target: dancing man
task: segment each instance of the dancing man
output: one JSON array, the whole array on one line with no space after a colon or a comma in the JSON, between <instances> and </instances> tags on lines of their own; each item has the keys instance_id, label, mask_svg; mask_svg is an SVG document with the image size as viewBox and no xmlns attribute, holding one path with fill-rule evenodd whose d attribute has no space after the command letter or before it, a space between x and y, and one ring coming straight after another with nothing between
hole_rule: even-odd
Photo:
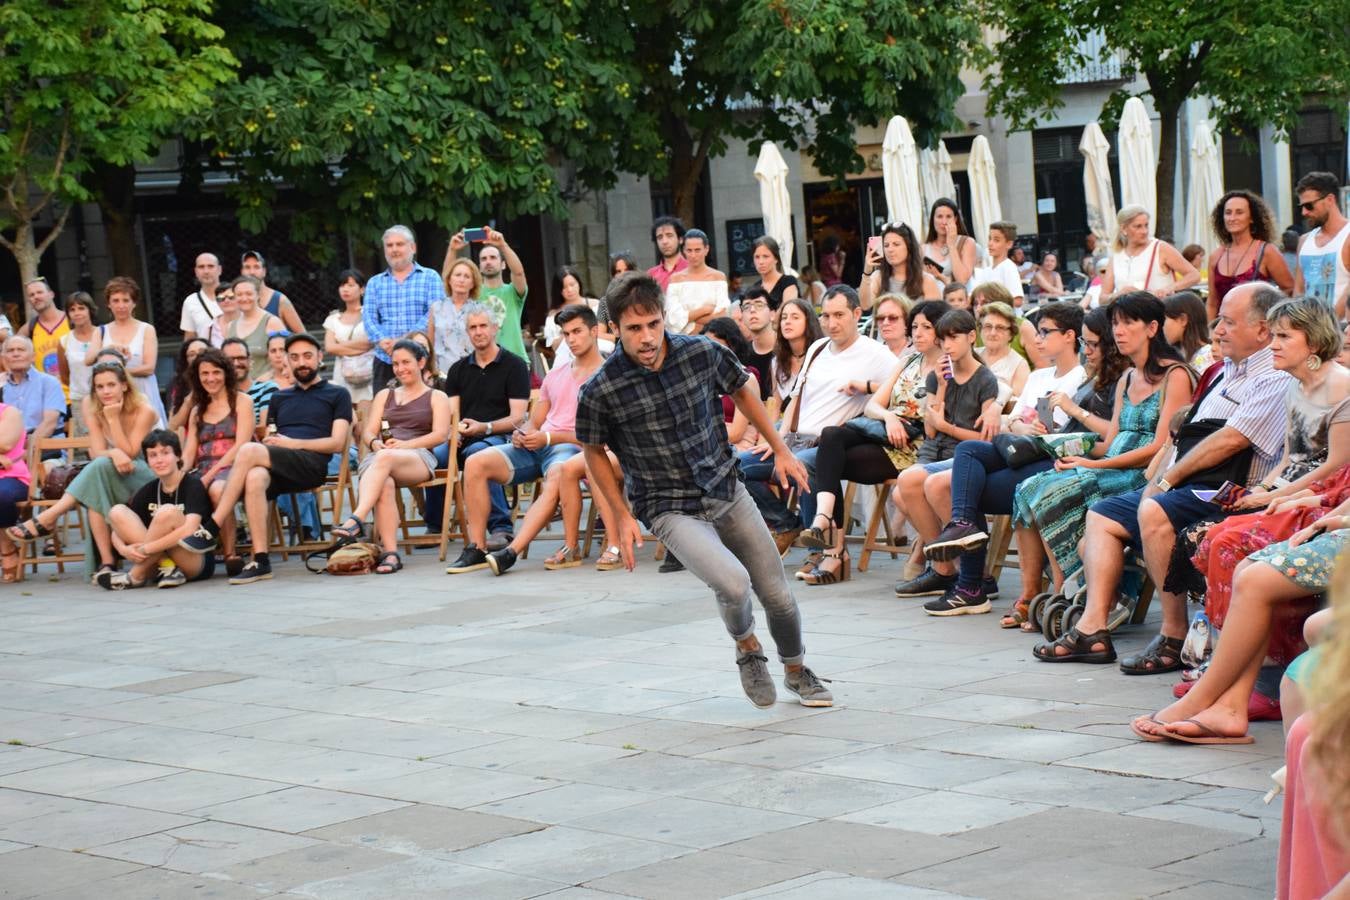
<instances>
[{"instance_id":1,"label":"dancing man","mask_svg":"<svg viewBox=\"0 0 1350 900\"><path fill-rule=\"evenodd\" d=\"M799 609L788 587L779 553L755 504L740 482L721 414L720 397L728 394L774 449L775 478L786 491L790 480L805 491L808 484L805 467L783 443L747 375L730 351L706 338L666 333L662 290L650 275L629 275L616 282L605 296L610 318L618 326L622 351L613 353L581 390L575 432L584 450L591 486L607 500L615 521L607 521L611 542L619 547L627 570L635 567L635 548L642 547L641 529L620 492L618 479L605 451L607 444L623 468L628 497L638 518L714 592L725 625L735 642L742 686L753 705L764 709L777 702L763 647L755 634L751 592L760 599L785 673L784 686L809 707L832 706L832 695L804 662Z\"/></svg>"}]
</instances>

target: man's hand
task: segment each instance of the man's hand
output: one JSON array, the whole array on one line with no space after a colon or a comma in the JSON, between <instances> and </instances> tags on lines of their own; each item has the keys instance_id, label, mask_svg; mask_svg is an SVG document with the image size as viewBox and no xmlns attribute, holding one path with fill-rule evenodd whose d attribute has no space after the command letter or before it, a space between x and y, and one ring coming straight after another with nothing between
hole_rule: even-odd
<instances>
[{"instance_id":1,"label":"man's hand","mask_svg":"<svg viewBox=\"0 0 1350 900\"><path fill-rule=\"evenodd\" d=\"M459 425L460 432L465 435L487 435L487 424L476 420L465 418L460 420Z\"/></svg>"},{"instance_id":2,"label":"man's hand","mask_svg":"<svg viewBox=\"0 0 1350 900\"><path fill-rule=\"evenodd\" d=\"M631 572L636 568L636 551L644 547L640 525L626 510L612 534L611 539L618 547L626 570Z\"/></svg>"},{"instance_id":3,"label":"man's hand","mask_svg":"<svg viewBox=\"0 0 1350 900\"><path fill-rule=\"evenodd\" d=\"M463 228L451 236L449 248L451 252L457 254L463 250L467 245L464 235Z\"/></svg>"},{"instance_id":4,"label":"man's hand","mask_svg":"<svg viewBox=\"0 0 1350 900\"><path fill-rule=\"evenodd\" d=\"M391 352L396 342L396 340L392 338L386 338L379 341L379 347L387 354Z\"/></svg>"},{"instance_id":5,"label":"man's hand","mask_svg":"<svg viewBox=\"0 0 1350 900\"><path fill-rule=\"evenodd\" d=\"M789 453L775 455L774 466L774 477L778 484L785 490L790 490L794 485L804 492L809 492L809 476L806 468L802 461L793 454Z\"/></svg>"},{"instance_id":6,"label":"man's hand","mask_svg":"<svg viewBox=\"0 0 1350 900\"><path fill-rule=\"evenodd\" d=\"M270 434L263 441L264 445L286 449L299 449L299 441L281 434Z\"/></svg>"},{"instance_id":7,"label":"man's hand","mask_svg":"<svg viewBox=\"0 0 1350 900\"><path fill-rule=\"evenodd\" d=\"M506 241L503 233L487 227L484 243L488 245L494 246L500 249L506 247Z\"/></svg>"},{"instance_id":8,"label":"man's hand","mask_svg":"<svg viewBox=\"0 0 1350 900\"><path fill-rule=\"evenodd\" d=\"M549 439L546 432L539 431L527 432L515 432L519 437L520 445L529 450L534 451L539 450L549 445Z\"/></svg>"}]
</instances>

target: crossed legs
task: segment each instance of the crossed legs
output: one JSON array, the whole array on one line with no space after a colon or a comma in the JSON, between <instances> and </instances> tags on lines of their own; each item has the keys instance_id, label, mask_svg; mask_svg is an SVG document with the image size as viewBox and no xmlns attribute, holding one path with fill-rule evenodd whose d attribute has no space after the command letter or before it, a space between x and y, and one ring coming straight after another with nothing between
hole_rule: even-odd
<instances>
[{"instance_id":1,"label":"crossed legs","mask_svg":"<svg viewBox=\"0 0 1350 900\"><path fill-rule=\"evenodd\" d=\"M181 528L186 520L183 513L177 506L167 505L159 507L153 515L148 528L130 508L119 504L110 509L107 520L111 528L111 542L118 552L126 556L128 548L137 544L158 540ZM133 564L129 576L134 583L144 583L156 570L161 559L167 556L191 579L200 573L203 566L203 557L175 544L164 551L148 555L144 560Z\"/></svg>"}]
</instances>

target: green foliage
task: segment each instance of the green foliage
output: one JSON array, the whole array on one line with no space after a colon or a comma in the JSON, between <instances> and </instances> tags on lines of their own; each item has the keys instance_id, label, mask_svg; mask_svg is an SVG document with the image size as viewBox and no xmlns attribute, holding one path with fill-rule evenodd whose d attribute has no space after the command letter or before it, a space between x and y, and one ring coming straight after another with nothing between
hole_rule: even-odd
<instances>
[{"instance_id":1,"label":"green foliage","mask_svg":"<svg viewBox=\"0 0 1350 900\"><path fill-rule=\"evenodd\" d=\"M270 217L279 180L294 186L315 205L301 229L331 225L335 219L371 231L395 221L435 222L451 227L493 212L504 216L563 211L553 166L569 160L583 185L609 184L616 166L633 167L657 151L652 127L632 102L638 74L614 4L582 0L553 3L506 2L490 8L479 3L394 0L264 0L248 3L226 1L218 14L231 24L232 46L245 65L239 83L224 88L195 126L239 177L233 189L245 228L261 229Z\"/></svg>"},{"instance_id":2,"label":"green foliage","mask_svg":"<svg viewBox=\"0 0 1350 900\"><path fill-rule=\"evenodd\" d=\"M1190 96L1213 97L1217 121L1228 127L1272 125L1283 134L1291 130L1308 95L1324 94L1341 105L1350 92L1349 0L1308 3L1297 0L1223 0L1202 4L1173 0L1067 0L1020 4L983 0L983 19L1003 35L980 53L979 62L989 67L986 82L991 107L1009 118L1016 127L1030 127L1037 117L1060 108L1063 76L1083 62L1079 42L1094 32L1102 34L1108 47L1122 52L1131 65L1145 77L1157 108L1174 109ZM1121 97L1113 97L1111 108L1118 111Z\"/></svg>"},{"instance_id":3,"label":"green foliage","mask_svg":"<svg viewBox=\"0 0 1350 900\"><path fill-rule=\"evenodd\" d=\"M206 0L6 0L0 4L0 172L0 229L27 234L35 217L50 204L65 206L91 196L81 180L96 161L119 165L149 159L186 114L205 105L214 86L233 77L234 58L220 42L224 32L206 18L211 4ZM0 243L17 252L18 240L0 237Z\"/></svg>"}]
</instances>

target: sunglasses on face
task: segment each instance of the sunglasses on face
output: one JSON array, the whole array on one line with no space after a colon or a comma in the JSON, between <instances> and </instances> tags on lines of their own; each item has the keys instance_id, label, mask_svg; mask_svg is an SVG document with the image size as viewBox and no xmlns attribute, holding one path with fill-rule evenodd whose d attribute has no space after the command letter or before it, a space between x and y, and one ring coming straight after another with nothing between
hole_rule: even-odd
<instances>
[{"instance_id":1,"label":"sunglasses on face","mask_svg":"<svg viewBox=\"0 0 1350 900\"><path fill-rule=\"evenodd\" d=\"M1315 205L1331 195L1328 193L1320 196L1313 201L1301 202L1300 206L1303 211L1311 211Z\"/></svg>"},{"instance_id":2,"label":"sunglasses on face","mask_svg":"<svg viewBox=\"0 0 1350 900\"><path fill-rule=\"evenodd\" d=\"M1049 335L1054 334L1064 333L1064 329L1050 328L1037 328L1037 335L1043 339L1048 338Z\"/></svg>"},{"instance_id":3,"label":"sunglasses on face","mask_svg":"<svg viewBox=\"0 0 1350 900\"><path fill-rule=\"evenodd\" d=\"M881 315L875 317L875 321L881 324L886 324L901 321L902 317L898 315Z\"/></svg>"}]
</instances>

